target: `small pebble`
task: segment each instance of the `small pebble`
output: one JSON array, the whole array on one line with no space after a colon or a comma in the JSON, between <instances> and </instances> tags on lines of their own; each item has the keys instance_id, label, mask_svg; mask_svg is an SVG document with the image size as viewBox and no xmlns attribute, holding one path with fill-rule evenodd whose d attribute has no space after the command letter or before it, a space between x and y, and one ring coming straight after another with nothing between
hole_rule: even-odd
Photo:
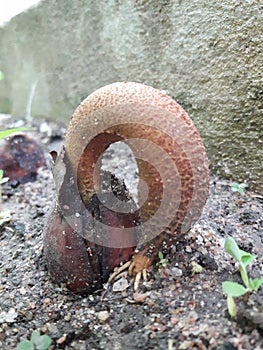
<instances>
[{"instance_id":1,"label":"small pebble","mask_svg":"<svg viewBox=\"0 0 263 350\"><path fill-rule=\"evenodd\" d=\"M49 298L45 298L44 301L44 306L49 306L51 302L51 299Z\"/></svg>"},{"instance_id":2,"label":"small pebble","mask_svg":"<svg viewBox=\"0 0 263 350\"><path fill-rule=\"evenodd\" d=\"M188 340L184 341L179 347L179 350L185 350L192 349L194 345L194 342L192 341L186 341Z\"/></svg>"},{"instance_id":3,"label":"small pebble","mask_svg":"<svg viewBox=\"0 0 263 350\"><path fill-rule=\"evenodd\" d=\"M172 317L171 320L170 320L172 325L176 325L178 322L178 318L174 317Z\"/></svg>"},{"instance_id":4,"label":"small pebble","mask_svg":"<svg viewBox=\"0 0 263 350\"><path fill-rule=\"evenodd\" d=\"M66 316L65 314L64 320L68 322L71 320L71 316L72 315L68 314Z\"/></svg>"},{"instance_id":5,"label":"small pebble","mask_svg":"<svg viewBox=\"0 0 263 350\"><path fill-rule=\"evenodd\" d=\"M16 318L18 315L14 308L9 308L11 309L7 312L3 311L0 315L0 323L7 322L7 323L11 323L15 322Z\"/></svg>"},{"instance_id":6,"label":"small pebble","mask_svg":"<svg viewBox=\"0 0 263 350\"><path fill-rule=\"evenodd\" d=\"M192 253L192 248L190 246L186 246L185 249L186 252L188 253Z\"/></svg>"},{"instance_id":7,"label":"small pebble","mask_svg":"<svg viewBox=\"0 0 263 350\"><path fill-rule=\"evenodd\" d=\"M133 300L134 298L135 302L139 303L143 303L147 297L148 295L148 293L139 293L135 292L133 295Z\"/></svg>"},{"instance_id":8,"label":"small pebble","mask_svg":"<svg viewBox=\"0 0 263 350\"><path fill-rule=\"evenodd\" d=\"M119 292L123 291L128 288L129 285L128 282L126 278L122 277L113 284L113 288L112 288L114 292Z\"/></svg>"},{"instance_id":9,"label":"small pebble","mask_svg":"<svg viewBox=\"0 0 263 350\"><path fill-rule=\"evenodd\" d=\"M173 267L170 269L172 276L177 277L181 277L183 275L183 271L180 269L176 267Z\"/></svg>"},{"instance_id":10,"label":"small pebble","mask_svg":"<svg viewBox=\"0 0 263 350\"><path fill-rule=\"evenodd\" d=\"M66 340L66 335L64 335L57 340L57 344L59 344L59 345L64 343Z\"/></svg>"},{"instance_id":11,"label":"small pebble","mask_svg":"<svg viewBox=\"0 0 263 350\"><path fill-rule=\"evenodd\" d=\"M106 311L101 311L98 313L98 317L99 321L104 322L109 318L109 314L108 311L104 310Z\"/></svg>"},{"instance_id":12,"label":"small pebble","mask_svg":"<svg viewBox=\"0 0 263 350\"><path fill-rule=\"evenodd\" d=\"M21 287L20 289L20 293L21 295L25 295L27 292L25 288L26 287Z\"/></svg>"}]
</instances>

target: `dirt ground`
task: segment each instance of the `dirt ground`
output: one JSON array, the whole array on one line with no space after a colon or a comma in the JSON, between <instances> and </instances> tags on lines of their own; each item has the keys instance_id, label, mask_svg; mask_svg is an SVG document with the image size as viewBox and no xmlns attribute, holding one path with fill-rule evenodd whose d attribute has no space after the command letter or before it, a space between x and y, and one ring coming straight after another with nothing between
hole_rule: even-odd
<instances>
[{"instance_id":1,"label":"dirt ground","mask_svg":"<svg viewBox=\"0 0 263 350\"><path fill-rule=\"evenodd\" d=\"M238 267L230 256L226 254L223 247L225 238L230 235L235 238L241 248L258 256L249 271L250 277L263 277L263 198L246 190L244 194L232 191L230 182L221 180L211 174L211 186L209 198L199 221L186 236L175 244L167 255L168 263L166 268L160 269L154 265L148 275L148 280L141 283L139 291L134 293L132 280L128 277L124 278L124 283L128 282L127 288L121 291L114 291L112 285L106 285L103 290L86 297L76 296L60 286L53 284L47 270L42 243L42 233L51 205L55 198L55 191L50 166L47 161L47 166L40 169L36 181L12 187L10 183L3 184L3 210L11 210L11 221L0 228L0 348L6 350L15 349L20 341L30 337L33 330L39 330L53 339L50 349L90 349L125 350L146 349L171 350L180 349L243 350L256 350L263 349L263 288L251 296L248 303L238 300L238 317L232 320L227 313L226 297L222 290L222 282L228 280L241 282ZM40 121L33 125L35 130L31 135L40 142L48 159L50 150L57 149L63 140L65 130L64 126L51 122ZM193 273L193 262L203 266L201 273ZM8 120L8 126L21 126L25 122Z\"/></svg>"}]
</instances>

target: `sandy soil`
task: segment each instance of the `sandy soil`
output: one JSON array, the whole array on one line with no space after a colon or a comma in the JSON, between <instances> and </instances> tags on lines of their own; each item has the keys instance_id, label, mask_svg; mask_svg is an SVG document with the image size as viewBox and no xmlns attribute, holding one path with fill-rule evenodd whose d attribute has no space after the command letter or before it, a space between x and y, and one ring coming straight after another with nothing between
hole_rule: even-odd
<instances>
[{"instance_id":1,"label":"sandy soil","mask_svg":"<svg viewBox=\"0 0 263 350\"><path fill-rule=\"evenodd\" d=\"M166 268L161 269L154 265L148 275L148 281L141 283L139 292L134 293L132 280L126 276L127 288L122 291L114 291L112 285L106 285L103 290L86 297L76 296L51 281L43 253L42 234L46 219L55 195L51 171L48 166L39 170L37 181L13 188L9 182L3 185L3 210L11 210L11 221L0 228L0 349L15 349L18 343L24 339L29 338L33 330L39 330L53 339L50 349L105 349L112 350L123 349L127 350L144 349L173 350L177 349L256 350L263 349L263 288L251 296L248 304L238 299L238 316L235 320L230 318L227 311L226 298L222 290L222 282L226 280L241 281L236 263L225 253L223 246L225 238L229 235L235 238L241 248L258 256L249 272L252 277L263 277L263 199L246 190L244 195L232 191L230 182L220 180L212 175L210 195L200 220L186 236L175 244L167 255L168 263ZM48 151L59 146L63 138L65 128L53 122L40 122L34 125L36 131L32 134L42 145L48 159ZM200 264L203 268L201 273L193 273L193 263Z\"/></svg>"}]
</instances>

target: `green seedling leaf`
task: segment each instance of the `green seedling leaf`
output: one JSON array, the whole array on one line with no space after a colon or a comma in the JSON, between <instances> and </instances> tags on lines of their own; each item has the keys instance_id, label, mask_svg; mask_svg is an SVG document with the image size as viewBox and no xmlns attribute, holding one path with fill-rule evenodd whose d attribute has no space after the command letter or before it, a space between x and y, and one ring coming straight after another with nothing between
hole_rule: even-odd
<instances>
[{"instance_id":1,"label":"green seedling leaf","mask_svg":"<svg viewBox=\"0 0 263 350\"><path fill-rule=\"evenodd\" d=\"M250 288L255 291L257 291L262 284L263 286L263 278L257 278L253 279L250 279L249 284L250 282Z\"/></svg>"},{"instance_id":2,"label":"green seedling leaf","mask_svg":"<svg viewBox=\"0 0 263 350\"><path fill-rule=\"evenodd\" d=\"M4 74L1 70L0 73L0 81L5 79Z\"/></svg>"},{"instance_id":3,"label":"green seedling leaf","mask_svg":"<svg viewBox=\"0 0 263 350\"><path fill-rule=\"evenodd\" d=\"M237 297L244 296L244 301L247 302L252 291L257 291L262 284L263 286L263 278L249 279L247 271L246 266L254 261L258 257L255 255L253 255L240 249L239 248L235 241L232 237L228 237L225 242L225 249L238 263L239 261L240 271L241 277L245 287L238 283L227 281L223 282L222 286L224 291L227 295L227 300L229 313L232 317L236 316L236 305L233 297Z\"/></svg>"},{"instance_id":4,"label":"green seedling leaf","mask_svg":"<svg viewBox=\"0 0 263 350\"><path fill-rule=\"evenodd\" d=\"M17 128L9 129L1 131L0 132L0 139L2 139L11 135L16 132L19 132L29 130L29 128L25 128L21 127L22 128Z\"/></svg>"},{"instance_id":5,"label":"green seedling leaf","mask_svg":"<svg viewBox=\"0 0 263 350\"><path fill-rule=\"evenodd\" d=\"M3 177L3 173L4 173L2 169L0 169L0 181L1 181Z\"/></svg>"},{"instance_id":6,"label":"green seedling leaf","mask_svg":"<svg viewBox=\"0 0 263 350\"><path fill-rule=\"evenodd\" d=\"M52 342L51 338L47 335L44 335L40 336L36 339L35 344L37 350L47 350L51 344Z\"/></svg>"},{"instance_id":7,"label":"green seedling leaf","mask_svg":"<svg viewBox=\"0 0 263 350\"><path fill-rule=\"evenodd\" d=\"M191 264L192 264L192 271L191 269L192 275L194 275L200 273L202 273L203 269L203 267L199 264L193 261Z\"/></svg>"},{"instance_id":8,"label":"green seedling leaf","mask_svg":"<svg viewBox=\"0 0 263 350\"><path fill-rule=\"evenodd\" d=\"M38 331L33 331L31 335L31 338L30 338L33 343L36 343L37 340L40 336L40 332Z\"/></svg>"},{"instance_id":9,"label":"green seedling leaf","mask_svg":"<svg viewBox=\"0 0 263 350\"><path fill-rule=\"evenodd\" d=\"M253 262L257 257L256 255L252 255L249 253L242 250L240 250L241 256L241 260L244 265L245 266L246 266Z\"/></svg>"},{"instance_id":10,"label":"green seedling leaf","mask_svg":"<svg viewBox=\"0 0 263 350\"><path fill-rule=\"evenodd\" d=\"M237 313L237 309L236 304L232 296L228 295L227 300L228 311L231 317L236 317Z\"/></svg>"},{"instance_id":11,"label":"green seedling leaf","mask_svg":"<svg viewBox=\"0 0 263 350\"><path fill-rule=\"evenodd\" d=\"M229 281L224 281L222 285L224 292L229 296L235 297L239 297L246 294L248 290L247 288L246 288L242 285L238 283Z\"/></svg>"},{"instance_id":12,"label":"green seedling leaf","mask_svg":"<svg viewBox=\"0 0 263 350\"><path fill-rule=\"evenodd\" d=\"M225 246L224 244L225 251L231 255L237 262L241 262L241 253L239 248L237 244L233 238L231 237L227 237L225 241Z\"/></svg>"},{"instance_id":13,"label":"green seedling leaf","mask_svg":"<svg viewBox=\"0 0 263 350\"><path fill-rule=\"evenodd\" d=\"M238 193L243 194L244 192L244 190L248 185L244 183L238 184L240 183L233 182L231 188L232 191L235 192L240 192Z\"/></svg>"},{"instance_id":14,"label":"green seedling leaf","mask_svg":"<svg viewBox=\"0 0 263 350\"><path fill-rule=\"evenodd\" d=\"M163 268L167 268L166 267L168 263L168 259L164 258L164 256L162 252L158 252L159 261L156 264L156 266Z\"/></svg>"},{"instance_id":15,"label":"green seedling leaf","mask_svg":"<svg viewBox=\"0 0 263 350\"><path fill-rule=\"evenodd\" d=\"M31 336L31 340L30 341L28 340L23 341L18 345L17 350L48 350L48 349L52 342L52 339L47 335L41 335L39 331L34 331Z\"/></svg>"},{"instance_id":16,"label":"green seedling leaf","mask_svg":"<svg viewBox=\"0 0 263 350\"><path fill-rule=\"evenodd\" d=\"M162 252L158 252L158 256L161 261L164 257Z\"/></svg>"},{"instance_id":17,"label":"green seedling leaf","mask_svg":"<svg viewBox=\"0 0 263 350\"><path fill-rule=\"evenodd\" d=\"M250 288L249 283L248 275L246 269L246 267L241 261L240 266L240 272L242 280L244 284L247 288Z\"/></svg>"},{"instance_id":18,"label":"green seedling leaf","mask_svg":"<svg viewBox=\"0 0 263 350\"><path fill-rule=\"evenodd\" d=\"M24 340L26 341L22 341L17 347L17 350L34 350L34 346L32 342L28 340Z\"/></svg>"}]
</instances>

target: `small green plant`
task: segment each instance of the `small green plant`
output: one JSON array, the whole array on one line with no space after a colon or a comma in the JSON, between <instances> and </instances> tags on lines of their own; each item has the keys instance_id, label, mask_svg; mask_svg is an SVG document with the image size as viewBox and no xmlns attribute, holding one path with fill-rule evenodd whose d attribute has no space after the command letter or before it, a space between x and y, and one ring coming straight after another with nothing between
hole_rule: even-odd
<instances>
[{"instance_id":1,"label":"small green plant","mask_svg":"<svg viewBox=\"0 0 263 350\"><path fill-rule=\"evenodd\" d=\"M202 273L203 269L203 267L199 264L194 261L191 262L192 268L191 273L192 271L192 276L194 276L196 274Z\"/></svg>"},{"instance_id":2,"label":"small green plant","mask_svg":"<svg viewBox=\"0 0 263 350\"><path fill-rule=\"evenodd\" d=\"M238 184L240 183L232 182L231 186L231 190L234 192L239 192L240 194L244 194L244 191L245 189L248 185L244 183Z\"/></svg>"},{"instance_id":3,"label":"small green plant","mask_svg":"<svg viewBox=\"0 0 263 350\"><path fill-rule=\"evenodd\" d=\"M18 344L17 349L18 350L47 350L51 344L52 343L52 339L47 335L41 335L39 331L34 331L31 336L30 340L25 340Z\"/></svg>"},{"instance_id":4,"label":"small green plant","mask_svg":"<svg viewBox=\"0 0 263 350\"><path fill-rule=\"evenodd\" d=\"M166 268L168 263L168 259L166 258L164 258L164 256L162 252L159 252L158 254L159 260L156 264L157 267L162 268Z\"/></svg>"},{"instance_id":5,"label":"small green plant","mask_svg":"<svg viewBox=\"0 0 263 350\"><path fill-rule=\"evenodd\" d=\"M4 74L0 69L0 81L5 79Z\"/></svg>"},{"instance_id":6,"label":"small green plant","mask_svg":"<svg viewBox=\"0 0 263 350\"><path fill-rule=\"evenodd\" d=\"M240 270L240 274L244 285L235 282L227 281L223 282L222 286L224 291L227 295L227 301L228 309L230 316L235 317L237 314L237 307L234 298L244 296L245 301L247 302L251 293L255 291L256 292L263 283L263 278L255 278L253 279L249 278L247 271L247 266L253 262L257 257L256 255L251 255L251 254L240 249L235 241L232 237L228 237L225 242L224 247L226 252L232 256L239 264Z\"/></svg>"},{"instance_id":7,"label":"small green plant","mask_svg":"<svg viewBox=\"0 0 263 350\"><path fill-rule=\"evenodd\" d=\"M6 138L7 137L17 132L19 132L29 130L29 128L22 127L20 128L16 128L8 129L1 131L0 132L0 139Z\"/></svg>"}]
</instances>

